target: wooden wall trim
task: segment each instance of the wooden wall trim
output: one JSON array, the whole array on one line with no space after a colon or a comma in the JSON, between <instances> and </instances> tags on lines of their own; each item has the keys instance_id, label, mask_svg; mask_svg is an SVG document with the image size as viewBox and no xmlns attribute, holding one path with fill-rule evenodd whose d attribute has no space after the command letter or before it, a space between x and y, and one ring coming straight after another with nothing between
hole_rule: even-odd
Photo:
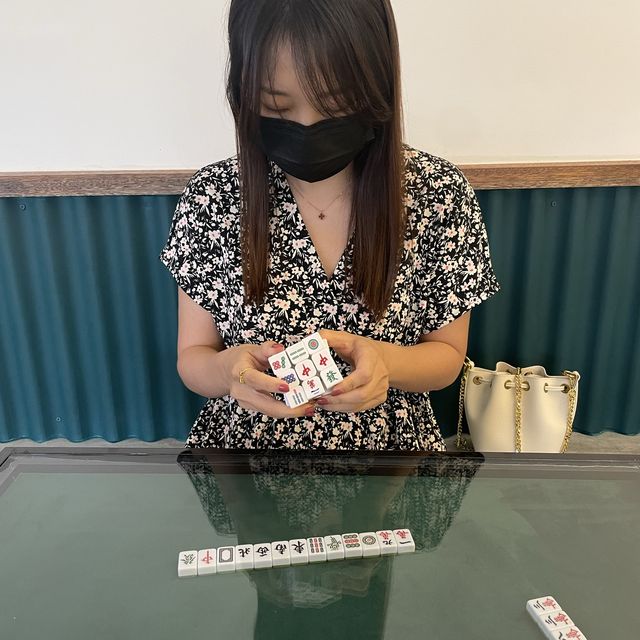
<instances>
[{"instance_id":1,"label":"wooden wall trim","mask_svg":"<svg viewBox=\"0 0 640 640\"><path fill-rule=\"evenodd\" d=\"M0 197L107 195L179 195L195 170L140 170L118 171L48 172L0 172ZM514 189L618 186L640 186L640 160L617 161L556 163L474 164L458 165L475 189Z\"/></svg>"}]
</instances>

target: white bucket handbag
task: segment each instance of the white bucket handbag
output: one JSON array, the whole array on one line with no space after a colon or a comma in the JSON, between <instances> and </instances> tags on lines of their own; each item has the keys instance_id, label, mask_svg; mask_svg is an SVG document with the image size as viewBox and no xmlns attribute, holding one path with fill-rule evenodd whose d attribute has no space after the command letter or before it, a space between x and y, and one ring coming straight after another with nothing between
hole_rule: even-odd
<instances>
[{"instance_id":1,"label":"white bucket handbag","mask_svg":"<svg viewBox=\"0 0 640 640\"><path fill-rule=\"evenodd\" d=\"M514 367L505 362L498 362L494 371L477 367L466 357L460 385L457 447L462 448L462 412L465 411L474 450L481 452L565 452L571 435L577 405L579 372L565 370L561 376L548 375L544 367L538 365L524 368Z\"/></svg>"}]
</instances>

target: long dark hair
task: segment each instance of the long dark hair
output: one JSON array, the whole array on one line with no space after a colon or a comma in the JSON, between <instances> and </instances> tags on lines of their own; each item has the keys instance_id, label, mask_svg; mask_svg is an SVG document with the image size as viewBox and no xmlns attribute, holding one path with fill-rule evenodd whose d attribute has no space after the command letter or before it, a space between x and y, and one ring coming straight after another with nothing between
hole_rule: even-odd
<instances>
[{"instance_id":1,"label":"long dark hair","mask_svg":"<svg viewBox=\"0 0 640 640\"><path fill-rule=\"evenodd\" d=\"M227 97L235 120L240 182L243 277L246 300L259 304L266 292L269 243L268 217L269 205L268 160L255 142L259 133L260 98L264 72L272 78L278 45L287 41L290 45L303 91L318 112L330 118L336 106L344 113L361 113L363 121L374 128L376 137L354 160L351 223L354 244L353 263L349 266L353 289L377 319L381 317L392 295L404 232L403 159L402 147L403 133L398 37L390 0L231 0L229 14L229 58L227 64ZM334 102L331 106L322 94L328 90Z\"/></svg>"}]
</instances>

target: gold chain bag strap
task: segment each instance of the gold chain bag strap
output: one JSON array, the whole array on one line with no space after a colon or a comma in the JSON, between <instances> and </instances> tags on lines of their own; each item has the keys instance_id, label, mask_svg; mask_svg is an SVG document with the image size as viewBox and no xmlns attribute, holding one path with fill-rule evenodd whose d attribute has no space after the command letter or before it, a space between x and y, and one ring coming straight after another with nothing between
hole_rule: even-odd
<instances>
[{"instance_id":1,"label":"gold chain bag strap","mask_svg":"<svg viewBox=\"0 0 640 640\"><path fill-rule=\"evenodd\" d=\"M523 369L499 361L495 371L479 368L467 357L465 361L460 383L458 427L456 444L459 449L467 448L462 438L462 416L465 411L473 444L476 451L555 452L566 452L573 429L573 425L577 404L579 372L564 370L562 376L549 376L542 366L534 366Z\"/></svg>"}]
</instances>

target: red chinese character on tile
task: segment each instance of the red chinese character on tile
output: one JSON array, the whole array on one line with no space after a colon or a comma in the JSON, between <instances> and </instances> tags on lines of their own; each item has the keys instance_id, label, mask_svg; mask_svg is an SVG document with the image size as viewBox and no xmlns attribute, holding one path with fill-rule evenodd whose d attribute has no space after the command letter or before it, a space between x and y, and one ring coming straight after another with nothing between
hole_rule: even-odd
<instances>
[{"instance_id":1,"label":"red chinese character on tile","mask_svg":"<svg viewBox=\"0 0 640 640\"><path fill-rule=\"evenodd\" d=\"M551 607L555 608L557 605L555 601L553 599L549 598L542 602L542 604L546 607Z\"/></svg>"},{"instance_id":2,"label":"red chinese character on tile","mask_svg":"<svg viewBox=\"0 0 640 640\"><path fill-rule=\"evenodd\" d=\"M307 365L303 366L303 374L304 376L308 376L310 372L310 369Z\"/></svg>"},{"instance_id":3,"label":"red chinese character on tile","mask_svg":"<svg viewBox=\"0 0 640 640\"><path fill-rule=\"evenodd\" d=\"M402 530L400 530L396 532L396 535L402 539L403 540L408 537L408 531Z\"/></svg>"},{"instance_id":4,"label":"red chinese character on tile","mask_svg":"<svg viewBox=\"0 0 640 640\"><path fill-rule=\"evenodd\" d=\"M388 532L384 531L380 533L380 537L384 540L389 540L390 536Z\"/></svg>"},{"instance_id":5,"label":"red chinese character on tile","mask_svg":"<svg viewBox=\"0 0 640 640\"><path fill-rule=\"evenodd\" d=\"M325 356L321 356L319 360L320 365L324 367L327 363L328 362L328 358Z\"/></svg>"},{"instance_id":6,"label":"red chinese character on tile","mask_svg":"<svg viewBox=\"0 0 640 640\"><path fill-rule=\"evenodd\" d=\"M311 389L315 389L316 387L316 385L314 381L312 380L310 380L308 384L309 388Z\"/></svg>"}]
</instances>

